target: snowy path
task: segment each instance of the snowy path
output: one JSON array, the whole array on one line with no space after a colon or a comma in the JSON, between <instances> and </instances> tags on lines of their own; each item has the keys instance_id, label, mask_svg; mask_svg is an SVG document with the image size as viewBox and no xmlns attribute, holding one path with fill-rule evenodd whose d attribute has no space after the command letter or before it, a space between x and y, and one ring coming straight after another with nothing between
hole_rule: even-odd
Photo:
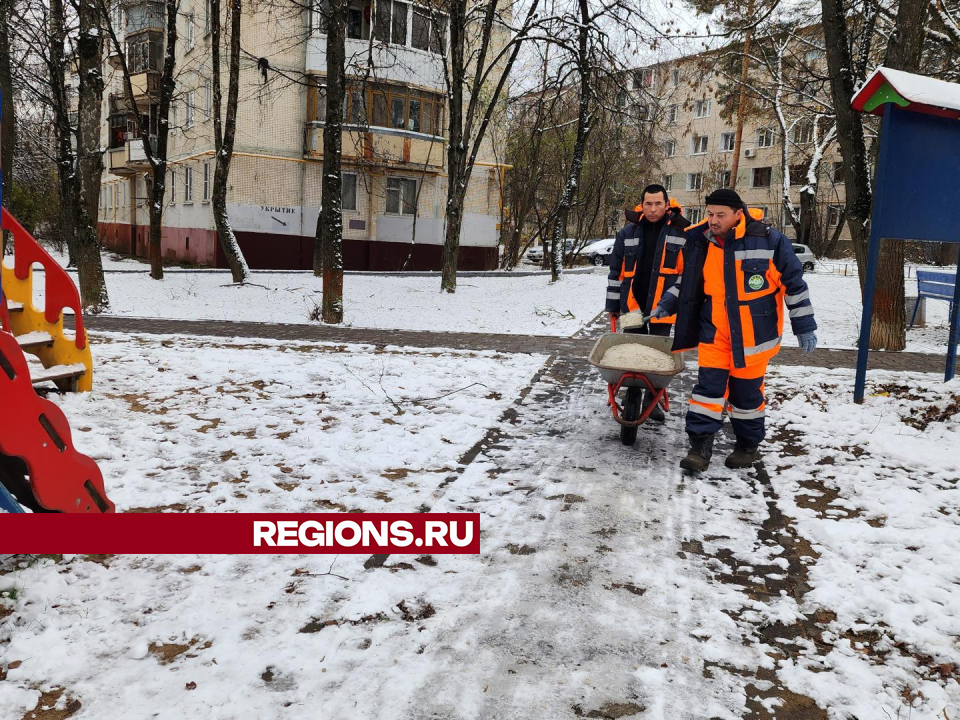
<instances>
[{"instance_id":1,"label":"snowy path","mask_svg":"<svg viewBox=\"0 0 960 720\"><path fill-rule=\"evenodd\" d=\"M20 720L41 696L73 708L72 718L502 718L828 718L877 718L907 715L917 720L957 716L960 618L955 559L960 552L959 421L960 384L940 385L935 378L875 373L865 407L849 403L850 372L792 368L771 373L772 437L763 472L731 473L720 462L732 443L721 440L715 464L703 479L684 477L676 467L682 441L682 400L690 390L690 373L670 388L678 406L662 428L643 427L635 448L621 446L598 378L579 360L551 361L538 373L542 358L342 348L229 343L204 351L203 342L116 338L101 350L103 395L65 400L67 414L113 478L120 477L118 504L132 507L144 494L164 505L179 493L189 509L275 510L338 502L368 510L480 511L483 550L479 556L119 557L44 561L0 577L0 717ZM371 419L397 433L317 459L331 445L308 431L320 409L336 438L365 428L358 406L371 395L350 373L377 372L391 397L438 395L482 374L503 387L502 397L474 390L431 405ZM311 388L259 381L267 364L281 377L309 371ZM247 478L235 458L217 460L228 447L256 459ZM135 457L98 438L122 440L125 434L141 445ZM192 412L171 444L172 422L187 408ZM132 376L142 385L120 396L119 387ZM260 420L253 407L267 408L270 422Z\"/></svg>"}]
</instances>

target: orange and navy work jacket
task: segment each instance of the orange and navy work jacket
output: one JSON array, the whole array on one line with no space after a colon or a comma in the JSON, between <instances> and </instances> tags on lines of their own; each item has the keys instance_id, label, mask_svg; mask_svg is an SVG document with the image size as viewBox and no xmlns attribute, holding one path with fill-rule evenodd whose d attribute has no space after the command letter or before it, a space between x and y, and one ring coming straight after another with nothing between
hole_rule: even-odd
<instances>
[{"instance_id":1,"label":"orange and navy work jacket","mask_svg":"<svg viewBox=\"0 0 960 720\"><path fill-rule=\"evenodd\" d=\"M637 297L641 284L636 280L642 252L643 236L642 213L636 210L625 212L627 223L618 233L610 257L605 309L611 313L626 313L638 310L648 313L659 304L666 291L676 282L683 270L683 259L681 251L685 243L684 231L691 223L680 215L681 209L677 201L672 199L654 251L654 259L646 297ZM667 318L650 320L654 323L672 324L676 318L672 316Z\"/></svg>"},{"instance_id":2,"label":"orange and navy work jacket","mask_svg":"<svg viewBox=\"0 0 960 720\"><path fill-rule=\"evenodd\" d=\"M746 216L722 242L712 236L705 221L687 229L684 250L684 276L664 296L662 307L669 312L677 313L673 351L693 349L701 343L713 343L718 332L729 339L735 368L746 368L748 359L770 357L778 352L782 337L785 311L789 315L794 335L815 331L817 326L807 284L803 278L803 270L790 241L777 230Z\"/></svg>"}]
</instances>

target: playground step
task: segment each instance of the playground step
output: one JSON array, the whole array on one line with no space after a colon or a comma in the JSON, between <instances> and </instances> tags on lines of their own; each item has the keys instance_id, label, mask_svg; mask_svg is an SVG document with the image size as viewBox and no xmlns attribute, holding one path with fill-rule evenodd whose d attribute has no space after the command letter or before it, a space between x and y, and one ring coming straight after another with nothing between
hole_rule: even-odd
<instances>
[{"instance_id":1,"label":"playground step","mask_svg":"<svg viewBox=\"0 0 960 720\"><path fill-rule=\"evenodd\" d=\"M81 363L66 365L57 365L49 368L39 369L31 368L31 379L34 386L47 382L60 381L76 381L85 374L86 370L85 366Z\"/></svg>"},{"instance_id":2,"label":"playground step","mask_svg":"<svg viewBox=\"0 0 960 720\"><path fill-rule=\"evenodd\" d=\"M23 312L23 304L18 302L10 301L12 300L7 300L7 308L9 312Z\"/></svg>"},{"instance_id":3,"label":"playground step","mask_svg":"<svg viewBox=\"0 0 960 720\"><path fill-rule=\"evenodd\" d=\"M40 347L48 347L53 345L53 337L48 333L40 331L36 331L15 337L17 341L23 351L30 351Z\"/></svg>"}]
</instances>

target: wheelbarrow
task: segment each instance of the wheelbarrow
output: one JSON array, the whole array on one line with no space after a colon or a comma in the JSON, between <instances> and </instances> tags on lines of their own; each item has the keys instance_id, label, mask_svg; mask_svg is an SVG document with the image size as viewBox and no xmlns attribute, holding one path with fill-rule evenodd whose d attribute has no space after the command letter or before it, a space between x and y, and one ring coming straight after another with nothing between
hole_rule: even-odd
<instances>
[{"instance_id":1,"label":"wheelbarrow","mask_svg":"<svg viewBox=\"0 0 960 720\"><path fill-rule=\"evenodd\" d=\"M608 402L614 418L621 427L620 436L622 444L630 446L635 443L639 426L647 420L655 407L660 404L665 412L669 412L670 404L667 389L670 383L685 367L685 362L681 353L672 353L673 338L667 337L616 332L616 320L611 317L611 331L598 338L588 357L589 363L598 369L608 388ZM616 366L602 363L602 359L608 350L617 345L630 343L641 344L671 355L674 361L674 368L668 373L656 374L642 371L635 368ZM653 399L645 410L642 406L644 389L649 390ZM622 387L627 389L622 406L617 400Z\"/></svg>"}]
</instances>

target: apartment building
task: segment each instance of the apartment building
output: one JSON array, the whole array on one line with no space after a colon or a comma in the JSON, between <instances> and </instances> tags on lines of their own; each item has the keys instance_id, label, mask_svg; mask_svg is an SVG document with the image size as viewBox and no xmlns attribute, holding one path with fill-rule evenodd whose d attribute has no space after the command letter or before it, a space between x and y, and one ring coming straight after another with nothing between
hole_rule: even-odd
<instances>
[{"instance_id":1,"label":"apartment building","mask_svg":"<svg viewBox=\"0 0 960 720\"><path fill-rule=\"evenodd\" d=\"M400 0L358 0L350 7L346 41L348 90L344 113L343 154L344 261L347 269L398 270L438 269L441 263L447 183L446 166L447 111L443 59L449 45L446 17L425 7ZM310 268L320 205L325 111L326 31L321 15L304 10L299 3L251 5L242 17L242 56L236 142L227 197L228 216L249 264L254 268ZM214 164L210 30L212 19L204 0L183 0L178 20L177 95L171 111L168 188L163 224L162 255L168 261L226 267L216 236L211 204ZM104 246L145 257L148 232L146 156L124 96L118 59L111 51L107 66L103 142L107 149L100 205L100 232ZM113 14L113 26L123 28L123 42L142 121L156 134L159 83L164 51L164 4L153 0L120 0ZM482 149L469 184L461 240L460 262L463 269L488 269L496 266L504 171L489 140ZM221 70L226 97L227 68Z\"/></svg>"},{"instance_id":2,"label":"apartment building","mask_svg":"<svg viewBox=\"0 0 960 720\"><path fill-rule=\"evenodd\" d=\"M695 223L704 217L704 199L714 188L730 186L736 130L736 117L722 112L724 102L737 87L714 70L716 55L702 54L639 69L631 74L629 101L646 106L646 114L657 125L661 144L660 181L684 208L684 214ZM765 220L792 238L796 235L783 210L784 177L781 144L787 143L790 171L790 196L799 213L799 190L805 184L810 158L813 153L814 129L811 118L792 116L787 137L782 136L772 108L755 105L745 117L735 188L747 204L764 211ZM824 153L818 177L818 231L828 236L839 230L841 241L849 240L849 232L842 224L842 211L845 201L843 169L838 146L834 142ZM804 59L813 66L826 61L815 50Z\"/></svg>"}]
</instances>

